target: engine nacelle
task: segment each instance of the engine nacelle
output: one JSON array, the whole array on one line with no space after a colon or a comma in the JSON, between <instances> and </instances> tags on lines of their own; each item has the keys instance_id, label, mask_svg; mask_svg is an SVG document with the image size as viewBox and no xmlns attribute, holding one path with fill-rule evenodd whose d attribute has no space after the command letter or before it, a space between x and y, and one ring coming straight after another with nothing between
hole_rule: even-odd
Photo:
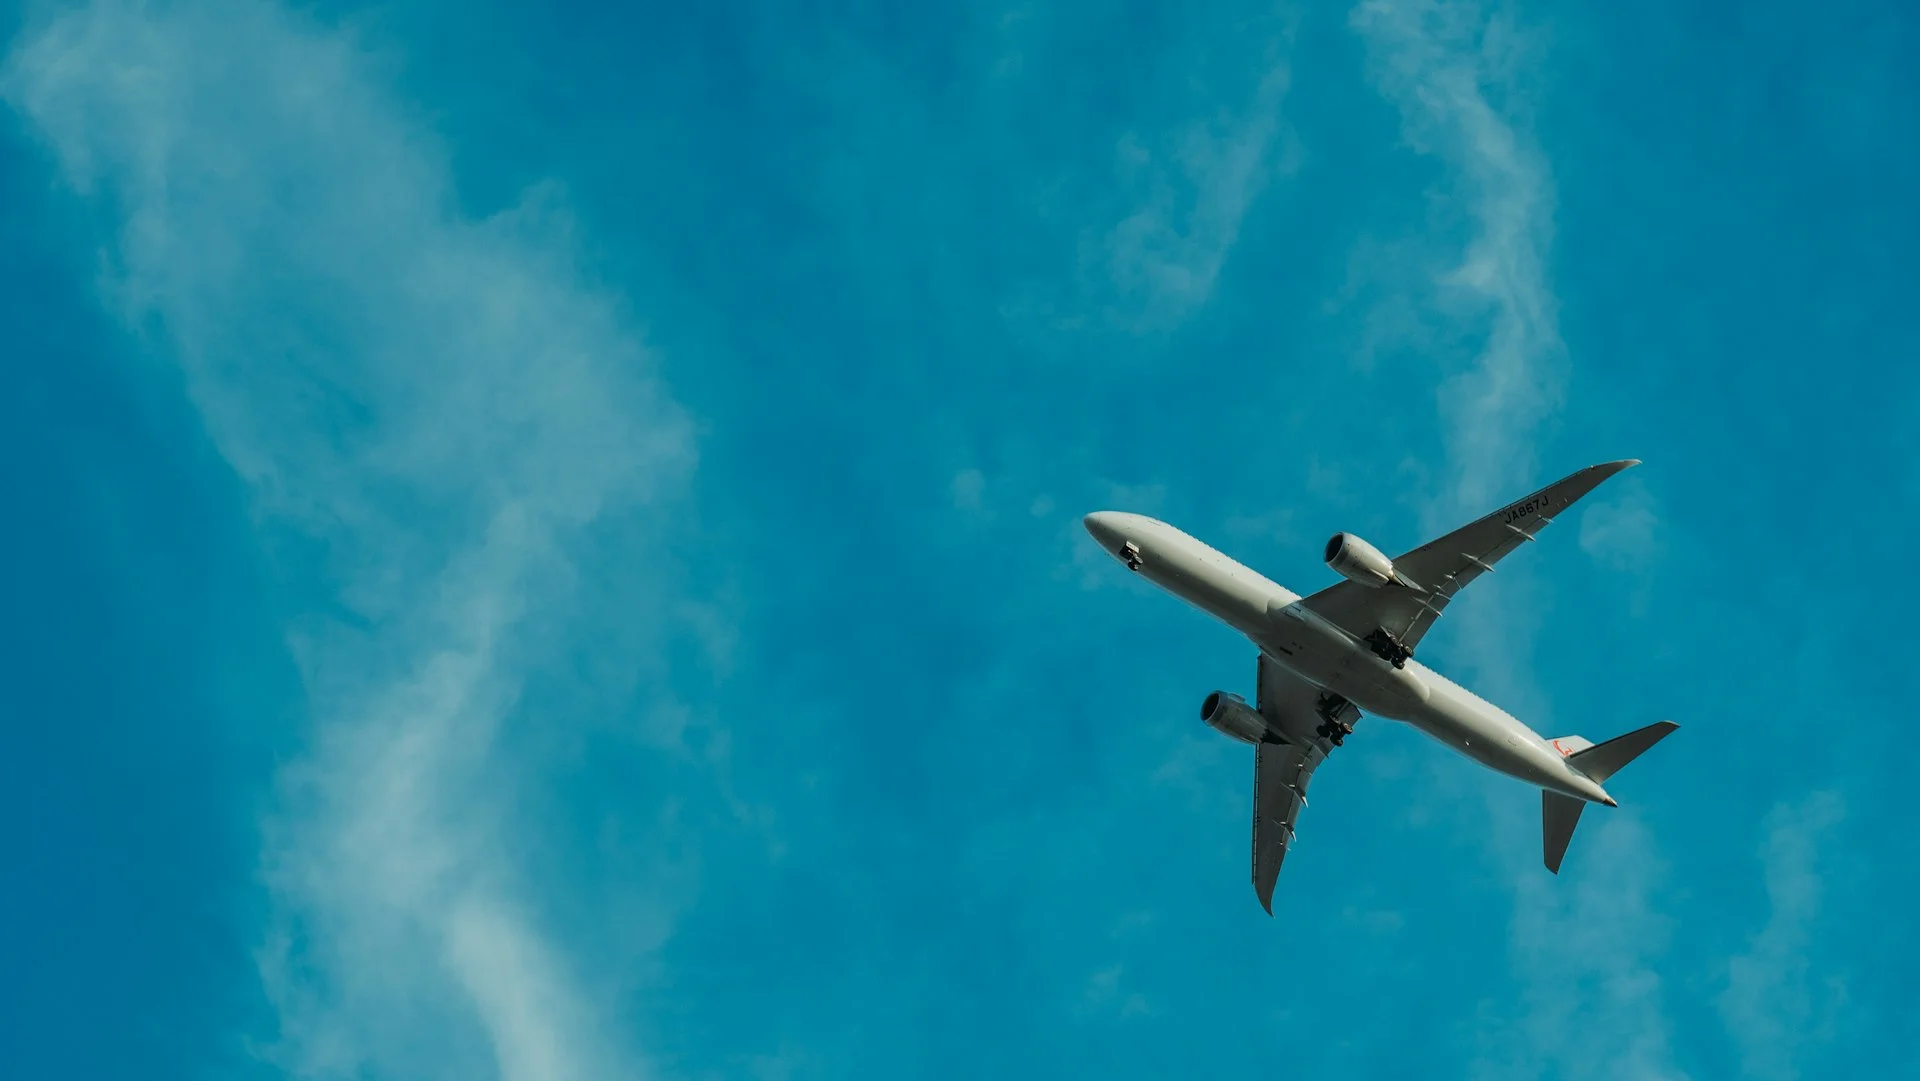
<instances>
[{"instance_id":1,"label":"engine nacelle","mask_svg":"<svg viewBox=\"0 0 1920 1081\"><path fill-rule=\"evenodd\" d=\"M1228 736L1242 742L1256 744L1268 733L1268 727L1263 717L1240 696L1225 692L1216 691L1206 696L1201 709L1201 717L1206 724Z\"/></svg>"},{"instance_id":2,"label":"engine nacelle","mask_svg":"<svg viewBox=\"0 0 1920 1081\"><path fill-rule=\"evenodd\" d=\"M1323 557L1328 566L1346 578L1362 585L1376 588L1395 581L1406 583L1406 579L1396 571L1390 559L1369 543L1354 535L1342 532L1334 535L1327 543Z\"/></svg>"}]
</instances>

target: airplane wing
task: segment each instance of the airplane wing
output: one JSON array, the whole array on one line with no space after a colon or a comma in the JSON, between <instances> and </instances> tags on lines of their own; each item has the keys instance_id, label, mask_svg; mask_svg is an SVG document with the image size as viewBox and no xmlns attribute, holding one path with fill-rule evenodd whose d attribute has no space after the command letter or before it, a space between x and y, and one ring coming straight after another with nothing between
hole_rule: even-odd
<instances>
[{"instance_id":1,"label":"airplane wing","mask_svg":"<svg viewBox=\"0 0 1920 1081\"><path fill-rule=\"evenodd\" d=\"M1331 622L1361 638L1382 629L1411 651L1458 591L1526 541L1531 541L1550 521L1611 476L1639 463L1636 459L1592 465L1393 560L1394 567L1419 589L1396 582L1373 588L1346 579L1303 600L1304 605Z\"/></svg>"},{"instance_id":2,"label":"airplane wing","mask_svg":"<svg viewBox=\"0 0 1920 1081\"><path fill-rule=\"evenodd\" d=\"M1316 706L1321 690L1263 656L1258 665L1257 708L1274 732L1256 746L1252 858L1254 890L1264 909L1271 915L1271 899L1279 869L1294 838L1296 820L1305 803L1306 789L1314 770L1325 758L1332 745L1321 732L1323 723ZM1345 703L1341 719L1350 724L1359 717L1357 709Z\"/></svg>"}]
</instances>

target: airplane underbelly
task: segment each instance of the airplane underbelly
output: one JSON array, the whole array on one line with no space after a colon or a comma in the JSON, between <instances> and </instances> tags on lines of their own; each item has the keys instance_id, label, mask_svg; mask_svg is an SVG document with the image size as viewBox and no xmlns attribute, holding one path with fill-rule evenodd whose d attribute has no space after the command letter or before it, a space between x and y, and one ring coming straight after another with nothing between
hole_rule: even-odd
<instances>
[{"instance_id":1,"label":"airplane underbelly","mask_svg":"<svg viewBox=\"0 0 1920 1081\"><path fill-rule=\"evenodd\" d=\"M1332 675L1328 688L1347 698L1368 713L1394 720L1407 720L1416 714L1421 702L1417 694L1402 682L1381 679L1362 665L1349 662L1341 665Z\"/></svg>"},{"instance_id":2,"label":"airplane underbelly","mask_svg":"<svg viewBox=\"0 0 1920 1081\"><path fill-rule=\"evenodd\" d=\"M1288 611L1275 621L1275 632L1263 637L1260 644L1276 660L1313 684L1348 699L1364 711L1390 719L1409 720L1426 700L1426 689L1415 672L1393 668L1339 634L1301 619Z\"/></svg>"}]
</instances>

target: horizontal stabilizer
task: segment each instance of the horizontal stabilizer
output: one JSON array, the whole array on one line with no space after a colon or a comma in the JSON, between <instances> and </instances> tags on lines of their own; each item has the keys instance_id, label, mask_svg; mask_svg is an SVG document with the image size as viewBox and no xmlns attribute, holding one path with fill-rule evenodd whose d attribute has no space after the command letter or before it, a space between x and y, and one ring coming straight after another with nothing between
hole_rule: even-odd
<instances>
[{"instance_id":1,"label":"horizontal stabilizer","mask_svg":"<svg viewBox=\"0 0 1920 1081\"><path fill-rule=\"evenodd\" d=\"M1543 791L1543 844L1545 865L1552 872L1557 874L1585 805L1583 800L1550 791Z\"/></svg>"},{"instance_id":2,"label":"horizontal stabilizer","mask_svg":"<svg viewBox=\"0 0 1920 1081\"><path fill-rule=\"evenodd\" d=\"M1602 785L1616 772L1680 726L1670 721L1661 721L1569 755L1568 764Z\"/></svg>"}]
</instances>

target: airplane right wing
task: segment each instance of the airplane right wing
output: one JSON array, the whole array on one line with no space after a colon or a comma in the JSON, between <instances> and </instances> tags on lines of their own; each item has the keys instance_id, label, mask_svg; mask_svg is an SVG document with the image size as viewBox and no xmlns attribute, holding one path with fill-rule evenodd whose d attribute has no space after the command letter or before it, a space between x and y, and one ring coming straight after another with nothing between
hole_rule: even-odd
<instances>
[{"instance_id":1,"label":"airplane right wing","mask_svg":"<svg viewBox=\"0 0 1920 1081\"><path fill-rule=\"evenodd\" d=\"M1269 725L1269 735L1256 746L1252 851L1253 882L1258 899L1268 914L1272 914L1271 899L1281 864L1294 839L1297 816L1304 807L1307 786L1314 771L1334 745L1318 707L1322 691L1264 656L1259 659L1257 679L1257 709ZM1358 718L1358 711L1349 703L1341 702L1337 718L1349 725Z\"/></svg>"},{"instance_id":2,"label":"airplane right wing","mask_svg":"<svg viewBox=\"0 0 1920 1081\"><path fill-rule=\"evenodd\" d=\"M1392 560L1395 569L1419 587L1393 582L1373 588L1345 579L1306 598L1303 605L1360 638L1383 632L1411 651L1454 597L1465 586L1523 544L1530 541L1559 515L1611 476L1638 463L1631 459L1598 464L1581 470Z\"/></svg>"}]
</instances>

